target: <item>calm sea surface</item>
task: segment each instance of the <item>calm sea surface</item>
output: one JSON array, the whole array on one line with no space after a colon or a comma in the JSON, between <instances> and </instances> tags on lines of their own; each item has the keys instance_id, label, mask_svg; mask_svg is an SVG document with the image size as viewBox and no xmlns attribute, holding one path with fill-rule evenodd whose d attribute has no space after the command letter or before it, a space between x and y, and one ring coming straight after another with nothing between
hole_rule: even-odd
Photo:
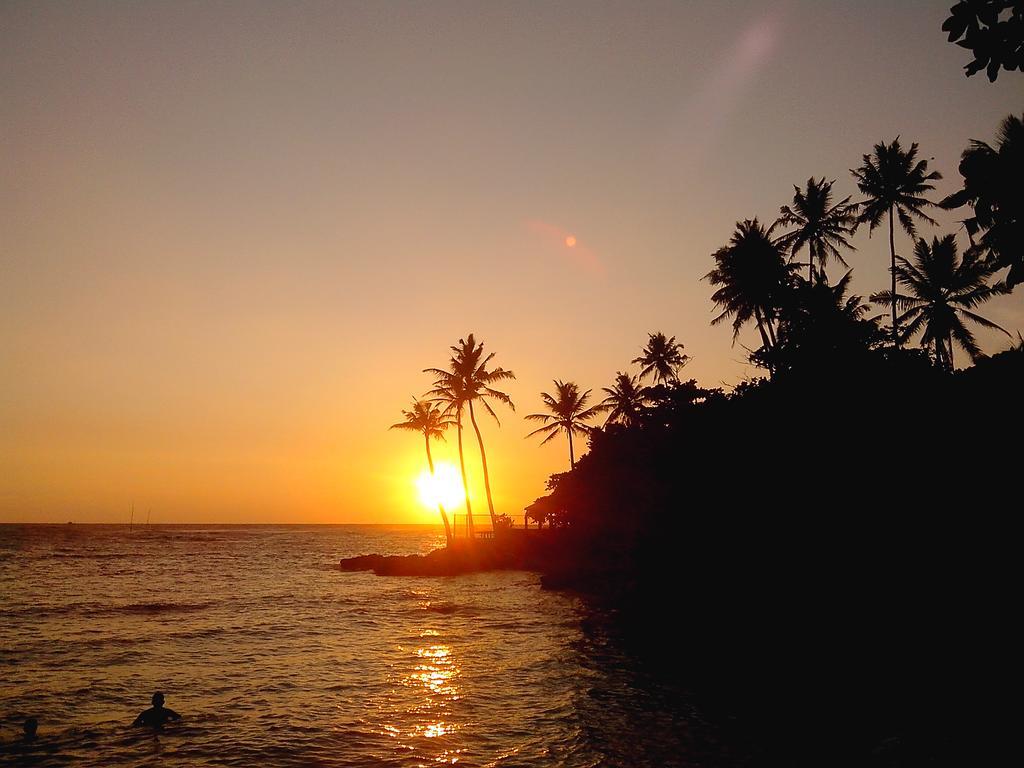
<instances>
[{"instance_id":1,"label":"calm sea surface","mask_svg":"<svg viewBox=\"0 0 1024 768\"><path fill-rule=\"evenodd\" d=\"M146 526L26 526L0 525L0 763L43 765L226 765L335 766L726 765L710 729L678 695L665 690L610 642L580 599L540 589L536 573L498 572L441 579L385 578L337 570L339 557L374 552L399 554L425 552L444 542L436 528L413 526ZM128 726L158 688L183 719L158 735ZM18 744L23 720L38 717L40 739L32 745Z\"/></svg>"}]
</instances>

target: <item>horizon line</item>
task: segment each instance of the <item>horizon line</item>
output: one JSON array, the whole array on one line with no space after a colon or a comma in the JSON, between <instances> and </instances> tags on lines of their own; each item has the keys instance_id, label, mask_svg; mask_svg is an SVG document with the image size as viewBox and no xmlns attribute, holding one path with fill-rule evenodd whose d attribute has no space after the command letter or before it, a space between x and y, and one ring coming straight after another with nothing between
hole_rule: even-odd
<instances>
[{"instance_id":1,"label":"horizon line","mask_svg":"<svg viewBox=\"0 0 1024 768\"><path fill-rule=\"evenodd\" d=\"M45 526L60 526L73 525L136 528L180 526L224 526L253 527L257 526L276 527L296 527L321 526L326 527L349 526L410 526L443 528L442 523L396 522L348 522L328 523L318 522L314 523L292 522L287 523L267 522L242 523L238 522L171 522L131 524L119 522L89 522L67 521L63 522L31 521L8 521L0 520L0 526L18 525Z\"/></svg>"}]
</instances>

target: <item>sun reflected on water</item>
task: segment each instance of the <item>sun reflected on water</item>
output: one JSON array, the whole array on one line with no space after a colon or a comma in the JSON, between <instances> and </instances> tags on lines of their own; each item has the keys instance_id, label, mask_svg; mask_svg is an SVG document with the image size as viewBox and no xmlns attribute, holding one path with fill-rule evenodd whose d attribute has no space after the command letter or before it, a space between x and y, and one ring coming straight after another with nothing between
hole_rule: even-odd
<instances>
[{"instance_id":1,"label":"sun reflected on water","mask_svg":"<svg viewBox=\"0 0 1024 768\"><path fill-rule=\"evenodd\" d=\"M456 733L460 727L453 719L451 705L460 699L458 680L460 672L452 647L440 641L440 633L432 628L420 632L421 643L398 649L406 661L397 663L392 692L393 702L387 721L381 726L382 733L399 742L402 748L416 750L424 748L435 754L428 756L433 762L449 764L457 763L462 750L444 738ZM426 743L441 740L435 747L425 747Z\"/></svg>"},{"instance_id":2,"label":"sun reflected on water","mask_svg":"<svg viewBox=\"0 0 1024 768\"><path fill-rule=\"evenodd\" d=\"M408 677L408 684L421 686L427 689L431 694L439 696L446 696L453 701L458 699L457 689L453 681L457 674L457 670L451 657L451 649L444 645L434 645L416 650L416 655L422 661L415 666L413 671Z\"/></svg>"},{"instance_id":3,"label":"sun reflected on water","mask_svg":"<svg viewBox=\"0 0 1024 768\"><path fill-rule=\"evenodd\" d=\"M445 735L445 734L454 732L454 728L451 724L443 722L429 724L424 728L420 734L427 738L433 738Z\"/></svg>"}]
</instances>

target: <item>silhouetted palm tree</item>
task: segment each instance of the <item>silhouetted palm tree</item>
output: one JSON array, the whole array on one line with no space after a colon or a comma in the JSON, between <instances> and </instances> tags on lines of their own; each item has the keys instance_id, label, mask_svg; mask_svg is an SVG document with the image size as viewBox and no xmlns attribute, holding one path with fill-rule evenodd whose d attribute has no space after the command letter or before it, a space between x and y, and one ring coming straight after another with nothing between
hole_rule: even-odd
<instances>
[{"instance_id":1,"label":"silhouetted palm tree","mask_svg":"<svg viewBox=\"0 0 1024 768\"><path fill-rule=\"evenodd\" d=\"M899 256L896 271L898 282L908 289L908 294L881 292L872 296L872 301L898 307L902 312L900 319L909 323L903 334L904 341L922 331L921 346L931 346L938 366L953 371L953 345L954 341L975 360L982 354L973 335L964 323L964 318L985 328L996 329L1008 334L1002 327L970 311L995 295L1008 292L1004 283L997 283L991 286L986 283L993 273L993 268L969 251L959 260L953 234L940 239L934 237L931 246L922 238L917 241L912 262Z\"/></svg>"},{"instance_id":2,"label":"silhouetted palm tree","mask_svg":"<svg viewBox=\"0 0 1024 768\"><path fill-rule=\"evenodd\" d=\"M526 420L541 421L546 424L528 434L527 438L542 433L549 435L540 443L542 445L554 439L561 432L565 432L568 438L571 468L575 468L573 441L573 435L588 435L591 428L583 424L608 408L600 404L587 409L586 406L591 390L581 393L576 383L554 380L556 387L556 395L541 392L541 398L551 412L544 414L531 414L526 416Z\"/></svg>"},{"instance_id":3,"label":"silhouetted palm tree","mask_svg":"<svg viewBox=\"0 0 1024 768\"><path fill-rule=\"evenodd\" d=\"M856 226L856 206L851 205L849 196L838 203L832 204L832 186L835 181L816 180L812 176L807 182L805 191L794 185L793 206L781 206L779 217L773 227L795 227L791 231L778 238L778 244L794 258L805 245L808 250L808 281L813 282L815 261L819 264L821 274L825 273L826 264L830 258L834 258L845 267L849 267L839 248L854 249L845 237L853 234Z\"/></svg>"},{"instance_id":4,"label":"silhouetted palm tree","mask_svg":"<svg viewBox=\"0 0 1024 768\"><path fill-rule=\"evenodd\" d=\"M997 138L997 148L975 139L963 153L959 169L964 181L964 189L942 200L940 204L945 209L954 209L969 203L975 215L964 221L973 247L982 250L986 258L999 268L1011 267L1005 281L1010 288L1024 280L1024 195L1021 191L1024 186L1024 119L1009 114L1002 122ZM982 237L974 241L980 231Z\"/></svg>"},{"instance_id":5,"label":"silhouetted palm tree","mask_svg":"<svg viewBox=\"0 0 1024 768\"><path fill-rule=\"evenodd\" d=\"M641 381L649 375L653 375L655 383L667 383L671 381L678 381L678 370L688 364L690 357L682 353L684 345L675 341L675 337L668 338L661 332L649 334L649 339L640 356L630 362L640 365L642 369L639 375Z\"/></svg>"},{"instance_id":6,"label":"silhouetted palm tree","mask_svg":"<svg viewBox=\"0 0 1024 768\"><path fill-rule=\"evenodd\" d=\"M444 431L455 423L444 416L443 412L430 401L419 400L413 399L412 409L401 411L406 420L391 425L390 429L398 429L418 432L424 436L427 460L431 477L435 474L430 445L430 439L444 440ZM438 507L444 525L447 544L452 545L452 530L443 504L439 502Z\"/></svg>"},{"instance_id":7,"label":"silhouetted palm tree","mask_svg":"<svg viewBox=\"0 0 1024 768\"><path fill-rule=\"evenodd\" d=\"M943 178L937 171L928 172L928 160L917 160L918 144L914 142L906 152L901 148L898 136L891 144L877 143L871 155L863 155L862 166L850 171L857 180L858 188L866 197L859 205L858 223L868 223L870 233L888 216L891 261L892 293L896 293L896 257L894 241L894 217L898 217L902 227L913 238L916 234L915 217L934 225L935 221L924 213L924 208L937 205L922 196L935 187L928 182ZM892 336L894 345L899 343L898 319L895 305L892 314Z\"/></svg>"},{"instance_id":8,"label":"silhouetted palm tree","mask_svg":"<svg viewBox=\"0 0 1024 768\"><path fill-rule=\"evenodd\" d=\"M743 325L754 318L765 349L771 349L776 342L773 322L784 293L791 283L791 276L797 265L787 264L778 245L770 236L772 229L764 227L756 219L737 222L737 227L728 245L712 254L717 267L703 277L719 288L711 298L722 312L711 321L715 325L730 317L733 319L734 343Z\"/></svg>"},{"instance_id":9,"label":"silhouetted palm tree","mask_svg":"<svg viewBox=\"0 0 1024 768\"><path fill-rule=\"evenodd\" d=\"M492 526L496 524L496 514L494 508L485 449L480 430L475 418L474 401L478 401L500 426L499 419L488 401L493 398L514 410L515 406L508 394L495 389L491 385L501 381L515 379L514 373L498 367L491 370L486 369L496 353L484 356L483 343L477 344L472 333L465 339L459 339L458 344L450 348L453 354L449 362L449 370L429 369L424 371L436 375L435 387L445 387L450 379L456 379L460 382L458 388L461 394L461 401L457 406L449 405L446 410L456 407L461 411L462 406L467 405L471 419L478 441L484 477L485 489Z\"/></svg>"},{"instance_id":10,"label":"silhouetted palm tree","mask_svg":"<svg viewBox=\"0 0 1024 768\"><path fill-rule=\"evenodd\" d=\"M434 388L427 392L425 396L431 396L433 401L444 405L442 412L446 417L453 413L456 417L455 422L457 429L457 441L459 454L460 468L464 492L467 521L467 534L469 538L475 538L475 530L467 476L464 457L463 438L462 412L466 401L463 383L459 376L436 369L428 369L424 372L431 371L440 374L434 383Z\"/></svg>"},{"instance_id":11,"label":"silhouetted palm tree","mask_svg":"<svg viewBox=\"0 0 1024 768\"><path fill-rule=\"evenodd\" d=\"M617 371L615 384L610 388L602 388L607 395L601 404L610 410L606 423L620 423L626 426L631 426L637 423L644 407L648 401L647 389L639 386L638 378Z\"/></svg>"}]
</instances>

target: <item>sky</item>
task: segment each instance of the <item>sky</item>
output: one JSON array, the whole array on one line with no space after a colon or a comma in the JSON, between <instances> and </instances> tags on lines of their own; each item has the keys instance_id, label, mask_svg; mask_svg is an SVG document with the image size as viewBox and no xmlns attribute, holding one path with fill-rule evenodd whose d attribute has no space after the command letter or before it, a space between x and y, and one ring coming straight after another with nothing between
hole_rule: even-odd
<instances>
[{"instance_id":1,"label":"sky","mask_svg":"<svg viewBox=\"0 0 1024 768\"><path fill-rule=\"evenodd\" d=\"M760 373L744 361L756 331L733 345L729 326L712 327L711 287L701 279L741 218L771 221L810 175L835 179L839 196L857 195L849 172L879 140L919 141L921 155L943 174L935 200L958 188L958 157L971 138L993 141L1000 119L1024 105L1024 75L1004 71L995 84L961 72L970 57L940 32L951 0L716 2L292 2L1 2L0 26L0 522L127 522L131 507L156 522L280 523L433 522L436 516L419 502L414 481L425 466L422 439L387 428L430 383L422 368L446 365L449 345L472 331L517 378L506 387L517 407L482 423L497 509L515 515L540 494L548 474L568 468L567 444L524 438L553 378L573 380L599 397L655 330L676 336L692 359L682 376L725 388ZM886 232L854 238L854 290L864 296L888 286ZM1012 332L1024 329L1023 292L986 304L984 314ZM478 510L486 506L471 431L466 455ZM453 436L435 449L435 460L457 462ZM999 333L978 334L988 353L1010 345ZM956 230L958 216L942 213L936 234ZM897 252L909 253L909 237L897 235Z\"/></svg>"}]
</instances>

